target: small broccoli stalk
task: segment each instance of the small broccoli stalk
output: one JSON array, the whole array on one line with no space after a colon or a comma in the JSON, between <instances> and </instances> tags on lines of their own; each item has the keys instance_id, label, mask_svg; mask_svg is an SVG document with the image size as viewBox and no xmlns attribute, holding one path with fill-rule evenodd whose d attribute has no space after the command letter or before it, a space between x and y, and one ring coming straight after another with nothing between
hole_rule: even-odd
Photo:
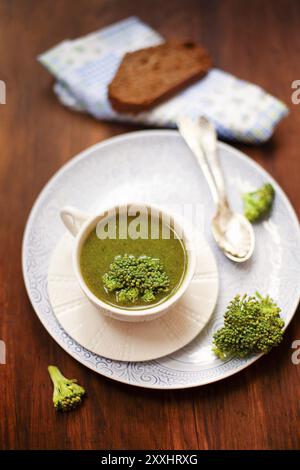
<instances>
[{"instance_id":1,"label":"small broccoli stalk","mask_svg":"<svg viewBox=\"0 0 300 470\"><path fill-rule=\"evenodd\" d=\"M243 194L244 208L244 214L247 219L251 222L256 222L260 220L264 216L268 214L271 210L275 195L274 187L271 184L267 183L257 190L252 192L248 192Z\"/></svg>"},{"instance_id":2,"label":"small broccoli stalk","mask_svg":"<svg viewBox=\"0 0 300 470\"><path fill-rule=\"evenodd\" d=\"M83 395L85 394L84 388L77 384L77 379L68 379L61 374L60 370L55 366L51 365L47 368L54 386L53 399L54 406L56 410L63 411L69 411L75 408L81 404Z\"/></svg>"}]
</instances>

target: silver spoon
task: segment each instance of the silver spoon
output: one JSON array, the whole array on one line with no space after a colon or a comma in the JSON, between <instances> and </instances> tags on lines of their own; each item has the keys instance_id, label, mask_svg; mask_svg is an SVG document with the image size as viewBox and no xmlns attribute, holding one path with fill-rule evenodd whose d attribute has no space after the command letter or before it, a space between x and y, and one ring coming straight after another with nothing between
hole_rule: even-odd
<instances>
[{"instance_id":1,"label":"silver spoon","mask_svg":"<svg viewBox=\"0 0 300 470\"><path fill-rule=\"evenodd\" d=\"M219 247L228 258L236 262L243 262L249 259L253 253L255 242L254 232L251 223L242 215L232 211L228 202L224 180L218 157L216 132L214 127L207 118L201 117L196 121L186 117L180 117L177 123L179 132L191 150L195 154L210 188L216 207L216 212L212 220L212 232L216 242Z\"/></svg>"}]
</instances>

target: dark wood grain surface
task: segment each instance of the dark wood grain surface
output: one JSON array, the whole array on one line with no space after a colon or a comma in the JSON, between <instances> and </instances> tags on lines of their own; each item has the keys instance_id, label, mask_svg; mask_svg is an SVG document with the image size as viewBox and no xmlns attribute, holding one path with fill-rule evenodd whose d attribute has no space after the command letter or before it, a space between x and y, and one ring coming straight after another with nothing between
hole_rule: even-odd
<instances>
[{"instance_id":1,"label":"dark wood grain surface","mask_svg":"<svg viewBox=\"0 0 300 470\"><path fill-rule=\"evenodd\" d=\"M0 365L0 449L185 449L297 449L300 445L300 367L291 363L292 341L300 338L299 314L295 316L280 347L244 371L226 380L200 388L178 391L154 391L136 388L111 381L86 369L62 350L48 334L37 318L27 297L21 273L21 243L25 223L32 204L43 186L60 166L81 150L110 136L133 130L134 126L97 122L89 117L71 112L59 105L51 90L52 78L36 61L36 55L66 38L75 38L133 14L137 15L168 38L180 39L191 38L204 44L210 51L217 66L264 87L290 105L290 115L279 126L273 139L262 147L238 146L271 173L287 193L298 214L300 210L300 107L291 103L291 81L300 78L299 52L300 3L296 0L233 1L167 0L140 1L124 0L0 0L0 78L7 83L7 105L0 105L0 213L1 217L0 236L0 338L7 344L7 365ZM48 363L58 364L67 375L77 377L90 393L80 411L64 415L55 414L51 404L51 389L47 373Z\"/></svg>"}]
</instances>

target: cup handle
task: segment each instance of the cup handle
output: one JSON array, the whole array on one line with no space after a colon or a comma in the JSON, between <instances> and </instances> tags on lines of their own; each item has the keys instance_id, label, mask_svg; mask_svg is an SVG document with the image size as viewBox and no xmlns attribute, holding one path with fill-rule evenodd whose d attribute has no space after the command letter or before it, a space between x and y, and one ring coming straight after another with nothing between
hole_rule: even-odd
<instances>
[{"instance_id":1,"label":"cup handle","mask_svg":"<svg viewBox=\"0 0 300 470\"><path fill-rule=\"evenodd\" d=\"M88 220L90 216L87 214L74 207L70 206L64 206L60 211L60 216L64 224L69 231L73 236L76 236L80 229L83 223L87 221Z\"/></svg>"}]
</instances>

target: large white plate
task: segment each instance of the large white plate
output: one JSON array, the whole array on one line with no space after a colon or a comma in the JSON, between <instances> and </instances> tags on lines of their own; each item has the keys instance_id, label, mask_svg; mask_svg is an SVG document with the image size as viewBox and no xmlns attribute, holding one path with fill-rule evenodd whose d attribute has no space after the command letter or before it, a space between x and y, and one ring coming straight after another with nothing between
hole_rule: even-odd
<instances>
[{"instance_id":1,"label":"large white plate","mask_svg":"<svg viewBox=\"0 0 300 470\"><path fill-rule=\"evenodd\" d=\"M222 325L224 309L230 300L238 293L254 293L257 289L263 294L269 293L278 303L282 310L282 315L288 325L296 309L300 294L299 274L300 266L300 234L298 221L288 199L275 181L260 167L240 152L223 143L219 143L219 151L228 189L231 204L237 210L242 211L240 192L255 187L268 180L275 186L276 198L271 218L255 226L256 244L255 254L250 261L242 264L234 264L222 255L213 242L210 230L210 221L213 211L213 205L206 182L193 156L176 131L140 131L120 136L94 146L83 152L62 167L44 188L35 203L28 220L23 241L23 273L29 297L40 320L51 335L69 354L88 367L99 373L116 380L138 386L167 389L191 387L216 381L238 372L255 361L258 356L242 360L235 359L223 362L215 358L211 352L211 341L213 333ZM47 292L47 273L51 252L65 230L57 214L63 204L72 204L87 211L122 201L135 199L161 204L181 213L182 206L193 204L201 209L199 228L204 234L217 260L220 276L220 293L215 311L207 326L195 340L179 351L163 358L146 362L119 362L104 358L84 348L68 335L58 322L51 308Z\"/></svg>"}]
</instances>

